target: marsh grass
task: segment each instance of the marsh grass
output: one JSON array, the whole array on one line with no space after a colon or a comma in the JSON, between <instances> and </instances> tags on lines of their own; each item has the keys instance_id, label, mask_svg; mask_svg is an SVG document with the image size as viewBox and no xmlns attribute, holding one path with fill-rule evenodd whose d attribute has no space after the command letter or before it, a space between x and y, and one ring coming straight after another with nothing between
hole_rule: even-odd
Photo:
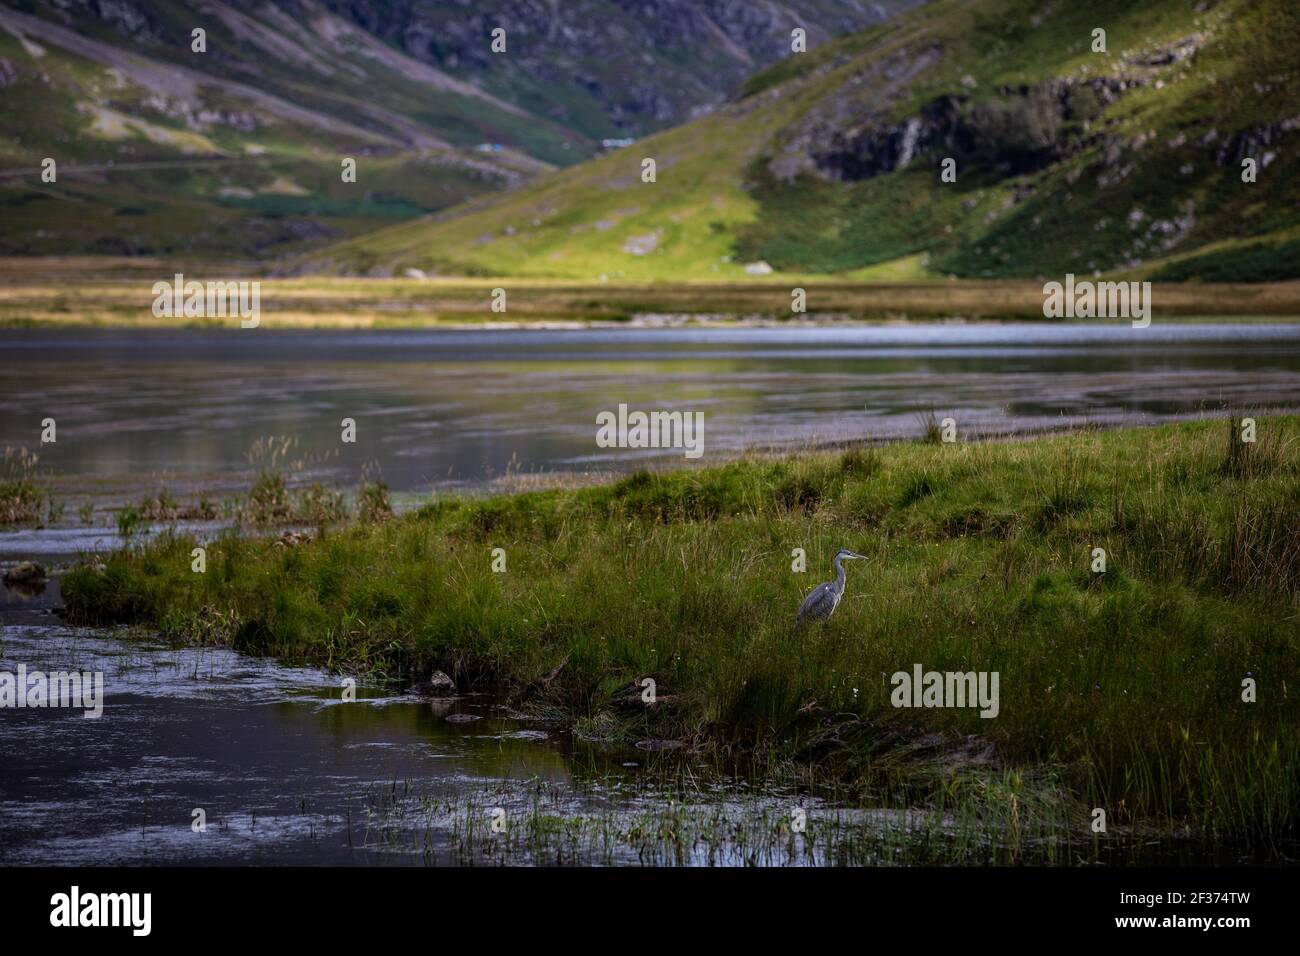
<instances>
[{"instance_id":1,"label":"marsh grass","mask_svg":"<svg viewBox=\"0 0 1300 956\"><path fill-rule=\"evenodd\" d=\"M39 456L24 447L13 448L5 447L3 455L3 472L0 476L0 526L9 526L40 523L46 515L46 496L37 483L36 478Z\"/></svg>"},{"instance_id":2,"label":"marsh grass","mask_svg":"<svg viewBox=\"0 0 1300 956\"><path fill-rule=\"evenodd\" d=\"M936 445L941 443L942 439L942 431L940 423L934 411L932 409L921 418L921 424L923 432L922 439L923 443Z\"/></svg>"},{"instance_id":3,"label":"marsh grass","mask_svg":"<svg viewBox=\"0 0 1300 956\"><path fill-rule=\"evenodd\" d=\"M667 315L731 321L757 317L772 321L789 318L791 275L763 280L600 282L517 277L512 279L509 313L505 316L489 310L490 292L500 279L421 280L308 277L293 279L262 278L263 328L403 328L518 323L625 322L639 315ZM816 308L801 320L837 322L846 318L875 321L903 318L920 321L952 317L1042 320L1042 281L958 281L940 280L868 283L805 275L800 279ZM47 326L156 327L160 320L152 315L148 282L127 282L73 269L72 275L41 284L31 282L32 260L20 259L21 275L13 276L9 263L0 257L0 327L26 328ZM1293 316L1300 312L1300 294L1295 283L1220 285L1197 283L1159 285L1155 291L1163 315L1192 317ZM199 319L202 327L238 324L232 319ZM163 323L194 325L194 319L177 318ZM57 265L42 260L43 272L57 271ZM607 248L607 237L595 240Z\"/></svg>"},{"instance_id":4,"label":"marsh grass","mask_svg":"<svg viewBox=\"0 0 1300 956\"><path fill-rule=\"evenodd\" d=\"M210 543L208 574L189 572L189 539L173 535L66 577L62 588L72 619L84 623L140 622L173 636L347 670L408 677L444 669L465 689L505 688L516 701L615 736L630 723L638 737L683 740L694 749L852 785L891 806L965 805L978 790L980 811L1032 826L1045 786L1080 822L1097 805L1125 826L1183 828L1267 843L1294 833L1300 798L1300 713L1290 696L1300 678L1300 485L1295 457L1283 454L1245 479L1226 469L1219 422L1202 422L1147 429L1076 433L1017 442L914 444L733 462L716 468L630 475L608 485L479 499L443 499L392 521L347 525L292 549L236 535ZM919 662L926 670L999 671L1002 712L988 721L971 709L893 709L888 675ZM830 557L844 546L872 558L849 566L847 595L830 623L795 636L793 615L807 589L831 576ZM1300 418L1259 418L1259 432L1287 450L1300 435ZM661 703L628 706L627 687L653 676ZM791 572L793 548L808 552L808 574ZM1106 573L1089 571L1092 548L1108 552ZM1258 681L1258 702L1242 702L1242 680ZM496 546L508 552L508 572L490 570ZM1026 782L1020 789L994 785L1011 774Z\"/></svg>"},{"instance_id":5,"label":"marsh grass","mask_svg":"<svg viewBox=\"0 0 1300 956\"><path fill-rule=\"evenodd\" d=\"M1294 462L1300 451L1293 436L1287 436L1266 430L1256 436L1256 441L1248 442L1243 440L1240 419L1228 418L1227 450L1223 464L1224 475L1240 480L1248 481L1252 479L1265 477L1284 468L1287 462Z\"/></svg>"},{"instance_id":6,"label":"marsh grass","mask_svg":"<svg viewBox=\"0 0 1300 956\"><path fill-rule=\"evenodd\" d=\"M834 791L809 792L770 786L770 781L748 781L684 771L685 765L643 767L634 780L582 773L583 754L574 755L580 774L569 787L538 779L507 780L475 790L421 795L410 781L373 785L348 820L357 823L349 844L380 852L421 853L427 861L459 864L610 865L625 863L664 866L851 866L1126 863L1152 862L1178 853L1182 842L1118 825L1097 836L1060 811L1062 805L1026 792L1024 779L1014 772L957 778L927 809L892 809L858 804L852 794ZM982 812L993 805L1005 808L1001 813Z\"/></svg>"},{"instance_id":7,"label":"marsh grass","mask_svg":"<svg viewBox=\"0 0 1300 956\"><path fill-rule=\"evenodd\" d=\"M349 513L343 494L325 487L318 481L304 487L292 487L282 471L266 469L260 473L248 494L235 502L233 510L239 523L257 528L294 524L322 527L345 520Z\"/></svg>"},{"instance_id":8,"label":"marsh grass","mask_svg":"<svg viewBox=\"0 0 1300 956\"><path fill-rule=\"evenodd\" d=\"M118 511L116 517L116 526L120 537L129 544L139 532L147 530L149 526L147 519L140 509L133 506L126 506Z\"/></svg>"},{"instance_id":9,"label":"marsh grass","mask_svg":"<svg viewBox=\"0 0 1300 956\"><path fill-rule=\"evenodd\" d=\"M372 523L386 520L394 516L388 487L382 480L371 480L366 478L358 490L357 499L357 512L358 520L364 523Z\"/></svg>"},{"instance_id":10,"label":"marsh grass","mask_svg":"<svg viewBox=\"0 0 1300 956\"><path fill-rule=\"evenodd\" d=\"M179 520L192 520L209 521L217 519L220 513L219 506L203 495L196 502L183 503L177 499L166 489L160 489L156 494L141 501L136 508L142 518L149 521L164 522L171 522Z\"/></svg>"}]
</instances>

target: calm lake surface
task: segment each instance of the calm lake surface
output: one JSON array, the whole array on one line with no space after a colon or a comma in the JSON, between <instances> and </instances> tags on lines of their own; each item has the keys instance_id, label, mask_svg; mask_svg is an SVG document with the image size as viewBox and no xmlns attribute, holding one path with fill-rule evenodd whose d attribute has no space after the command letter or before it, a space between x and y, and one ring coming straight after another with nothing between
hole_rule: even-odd
<instances>
[{"instance_id":1,"label":"calm lake surface","mask_svg":"<svg viewBox=\"0 0 1300 956\"><path fill-rule=\"evenodd\" d=\"M743 449L916 435L926 414L955 418L962 436L1036 430L1086 422L1148 422L1239 409L1300 409L1300 324L1157 323L1144 330L1121 324L913 324L846 327L629 329L574 331L14 331L0 333L0 445L39 448L41 469L73 493L131 498L166 487L175 494L200 486L218 491L244 488L253 470L246 456L259 437L292 437L303 478L352 487L366 469L398 492L427 494L431 487L476 487L506 472L616 471L683 460L681 451L596 447L596 414L619 407L704 412L704 465ZM41 419L56 419L58 442L39 446ZM341 442L343 418L357 421L356 443Z\"/></svg>"},{"instance_id":2,"label":"calm lake surface","mask_svg":"<svg viewBox=\"0 0 1300 956\"><path fill-rule=\"evenodd\" d=\"M506 472L616 471L680 460L680 452L597 448L595 416L618 405L705 413L705 464L743 449L915 435L925 414L954 417L964 435L1038 430L1083 422L1149 422L1241 410L1300 409L1300 324L1156 324L1143 331L1120 325L940 324L829 328L435 332L0 331L0 445L40 449L40 476L69 500L128 501L156 491L242 491L255 470L246 454L259 437L292 437L305 464L298 476L350 487L366 470L413 498L435 487L478 488ZM995 838L942 817L848 806L831 796L753 786L741 776L702 772L652 741L615 751L584 744L562 730L524 719L495 698L477 695L432 702L397 688L359 685L355 702L344 701L340 675L247 658L224 650L171 648L139 635L66 627L57 616L59 573L80 552L115 546L112 523L101 514L92 525L0 532L0 564L33 558L57 570L45 589L31 594L0 586L0 669L102 671L106 695L103 717L90 721L74 710L0 710L0 863L272 863L452 864L475 863L869 864L919 862L914 847L938 847L939 861L1247 862L1229 850L1190 845L1098 850L1058 834L1007 856ZM788 821L801 808L817 840L792 839ZM41 419L56 419L58 442L39 447ZM357 444L340 443L340 419L356 419ZM192 829L195 808L206 813L207 832ZM499 810L507 830L490 829Z\"/></svg>"}]
</instances>

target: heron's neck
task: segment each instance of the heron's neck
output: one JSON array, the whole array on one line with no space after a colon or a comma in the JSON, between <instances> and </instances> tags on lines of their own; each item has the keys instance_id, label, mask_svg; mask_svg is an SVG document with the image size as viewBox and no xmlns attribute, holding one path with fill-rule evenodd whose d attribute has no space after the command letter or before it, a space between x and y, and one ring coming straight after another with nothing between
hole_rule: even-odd
<instances>
[{"instance_id":1,"label":"heron's neck","mask_svg":"<svg viewBox=\"0 0 1300 956\"><path fill-rule=\"evenodd\" d=\"M837 573L836 580L838 586L842 588L846 580L846 572L842 563L843 559L842 556L837 556L834 561L834 566Z\"/></svg>"}]
</instances>

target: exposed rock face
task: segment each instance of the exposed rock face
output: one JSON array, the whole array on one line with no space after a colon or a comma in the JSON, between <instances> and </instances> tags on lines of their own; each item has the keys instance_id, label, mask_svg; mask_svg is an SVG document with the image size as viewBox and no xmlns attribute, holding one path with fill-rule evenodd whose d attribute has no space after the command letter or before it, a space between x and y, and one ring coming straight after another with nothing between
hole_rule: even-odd
<instances>
[{"instance_id":1,"label":"exposed rock face","mask_svg":"<svg viewBox=\"0 0 1300 956\"><path fill-rule=\"evenodd\" d=\"M841 164L854 171L865 171L867 163L859 165L845 154L853 151L850 142L869 130L879 131L885 124L884 115L890 104L921 74L939 61L943 52L936 44L923 49L908 49L891 57L874 61L855 73L830 94L817 102L776 140L778 150L769 162L770 173L778 180L792 180L805 172L838 179L833 170ZM886 146L881 151L886 155L901 155L901 151ZM817 158L820 154L826 156L819 165Z\"/></svg>"},{"instance_id":2,"label":"exposed rock face","mask_svg":"<svg viewBox=\"0 0 1300 956\"><path fill-rule=\"evenodd\" d=\"M132 0L68 0L63 6L93 15L106 24L111 26L123 36L137 38L159 36L152 25L155 18L151 16L146 5Z\"/></svg>"},{"instance_id":3,"label":"exposed rock face","mask_svg":"<svg viewBox=\"0 0 1300 956\"><path fill-rule=\"evenodd\" d=\"M787 135L791 144L774 158L769 167L777 179L788 180L805 171L836 181L860 181L909 166L921 154L954 158L962 173L975 168L1003 178L1035 172L1061 160L1101 133L1089 126L1107 107L1128 92L1154 81L1169 66L1194 56L1207 37L1195 33L1158 48L1146 49L1128 58L1109 75L1084 78L1057 78L1034 85L981 90L973 76L962 76L958 88L925 104L917 113L899 120L891 108L917 76L940 63L945 53L939 45L906 49L892 58L872 63L811 110ZM1238 144L1224 144L1224 149L1231 152Z\"/></svg>"},{"instance_id":4,"label":"exposed rock face","mask_svg":"<svg viewBox=\"0 0 1300 956\"><path fill-rule=\"evenodd\" d=\"M812 152L816 169L830 179L855 182L906 167L922 153L954 158L961 169L983 168L1003 177L1035 172L1056 162L1082 142L1081 130L1101 109L1123 93L1123 83L1112 79L1094 79L1083 82L1057 81L1032 87L1002 88L993 97L977 98L965 95L945 95L932 100L916 115L895 124L872 122L850 132L832 134L826 148Z\"/></svg>"},{"instance_id":5,"label":"exposed rock face","mask_svg":"<svg viewBox=\"0 0 1300 956\"><path fill-rule=\"evenodd\" d=\"M1300 115L1279 122L1243 130L1224 141L1215 154L1215 164L1221 167L1240 165L1242 159L1253 156L1265 166L1270 163L1273 154L1270 150L1283 135L1300 128Z\"/></svg>"}]
</instances>

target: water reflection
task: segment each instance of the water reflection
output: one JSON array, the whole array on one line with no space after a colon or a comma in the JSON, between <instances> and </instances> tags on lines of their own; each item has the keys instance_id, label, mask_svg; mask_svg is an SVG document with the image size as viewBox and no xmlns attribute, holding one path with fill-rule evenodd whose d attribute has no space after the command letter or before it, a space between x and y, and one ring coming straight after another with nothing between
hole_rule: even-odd
<instances>
[{"instance_id":1,"label":"water reflection","mask_svg":"<svg viewBox=\"0 0 1300 956\"><path fill-rule=\"evenodd\" d=\"M504 472L626 469L651 461L681 460L680 453L596 448L595 413L618 406L692 410L706 413L705 459L742 448L915 434L919 414L931 410L956 417L965 434L1040 429L1085 421L1140 422L1197 415L1225 407L1300 408L1300 324L1156 324L1142 331L1119 324L1049 326L1033 323L782 329L704 329L486 332L56 331L0 333L0 445L35 445L42 417L58 420L59 442L40 448L42 467L79 493L131 498L165 485L175 492L199 485L216 493L244 488L253 469L244 457L256 439L269 435L293 436L305 467L302 477L351 486L368 466L398 491L424 492L432 486L476 485ZM358 423L356 444L340 443L340 421L348 416Z\"/></svg>"}]
</instances>

